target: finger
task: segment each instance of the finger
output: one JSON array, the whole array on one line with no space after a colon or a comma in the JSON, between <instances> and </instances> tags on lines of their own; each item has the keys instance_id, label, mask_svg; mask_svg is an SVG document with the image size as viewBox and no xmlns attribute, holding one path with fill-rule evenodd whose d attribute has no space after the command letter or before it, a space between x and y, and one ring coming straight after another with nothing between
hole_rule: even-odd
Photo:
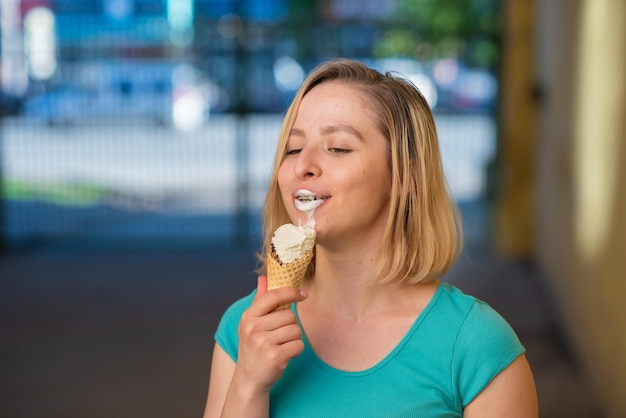
<instances>
[{"instance_id":1,"label":"finger","mask_svg":"<svg viewBox=\"0 0 626 418\"><path fill-rule=\"evenodd\" d=\"M304 343L301 339L297 339L285 343L281 345L281 349L282 349L285 356L289 358L293 358L301 354L304 350Z\"/></svg>"},{"instance_id":2,"label":"finger","mask_svg":"<svg viewBox=\"0 0 626 418\"><path fill-rule=\"evenodd\" d=\"M276 308L281 305L289 305L289 306L293 303L303 301L307 297L307 293L305 291L295 288L286 287L284 288L280 288L269 291L267 293L264 297L264 306L269 307L270 311L276 311Z\"/></svg>"},{"instance_id":3,"label":"finger","mask_svg":"<svg viewBox=\"0 0 626 418\"><path fill-rule=\"evenodd\" d=\"M298 324L295 314L289 309L268 312L268 314L263 316L262 320L261 325L264 330L271 331L278 329L282 327L294 324Z\"/></svg>"},{"instance_id":4,"label":"finger","mask_svg":"<svg viewBox=\"0 0 626 418\"><path fill-rule=\"evenodd\" d=\"M256 299L260 298L263 294L267 293L267 277L262 275L258 276L257 283L257 292L254 299L256 300Z\"/></svg>"},{"instance_id":5,"label":"finger","mask_svg":"<svg viewBox=\"0 0 626 418\"><path fill-rule=\"evenodd\" d=\"M254 316L263 316L273 311L278 306L284 304L290 304L294 302L299 302L305 299L309 295L303 290L289 287L267 290L267 276L258 276L257 289L253 302L249 309L249 313Z\"/></svg>"},{"instance_id":6,"label":"finger","mask_svg":"<svg viewBox=\"0 0 626 418\"><path fill-rule=\"evenodd\" d=\"M269 334L268 337L269 342L275 344L280 345L296 340L302 340L302 333L300 328L296 323L291 323L276 329Z\"/></svg>"}]
</instances>

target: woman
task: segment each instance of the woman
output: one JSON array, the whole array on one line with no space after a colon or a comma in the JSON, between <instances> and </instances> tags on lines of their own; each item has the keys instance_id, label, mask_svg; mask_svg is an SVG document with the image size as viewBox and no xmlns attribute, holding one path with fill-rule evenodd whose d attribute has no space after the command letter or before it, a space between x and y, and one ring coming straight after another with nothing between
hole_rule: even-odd
<instances>
[{"instance_id":1,"label":"woman","mask_svg":"<svg viewBox=\"0 0 626 418\"><path fill-rule=\"evenodd\" d=\"M306 224L308 215L296 209L297 191L308 190L323 202L314 212L316 239L315 256L301 290L288 288L267 291L267 277L260 275L256 291L232 305L224 315L217 331L205 417L327 416L368 417L536 417L538 413L533 378L521 344L507 323L489 306L438 280L449 269L460 249L460 224L455 206L450 202L442 169L437 136L432 113L418 90L404 78L381 74L354 60L335 60L319 66L307 78L287 112L278 143L276 159L264 210L264 251L269 247L273 231L283 223ZM274 311L275 306L293 302L292 309Z\"/></svg>"}]
</instances>

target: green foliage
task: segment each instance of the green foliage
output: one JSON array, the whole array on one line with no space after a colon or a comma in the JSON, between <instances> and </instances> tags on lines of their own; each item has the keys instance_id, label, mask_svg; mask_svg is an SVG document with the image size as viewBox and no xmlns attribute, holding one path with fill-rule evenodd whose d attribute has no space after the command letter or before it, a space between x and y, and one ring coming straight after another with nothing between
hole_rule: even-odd
<instances>
[{"instance_id":1,"label":"green foliage","mask_svg":"<svg viewBox=\"0 0 626 418\"><path fill-rule=\"evenodd\" d=\"M393 28L383 32L381 38L374 47L374 56L377 57L402 56L412 56L416 55L416 49L420 43L419 40L419 35L414 32L414 31L401 28Z\"/></svg>"},{"instance_id":2,"label":"green foliage","mask_svg":"<svg viewBox=\"0 0 626 418\"><path fill-rule=\"evenodd\" d=\"M377 57L392 56L411 56L420 60L427 60L438 57L457 56L473 66L490 67L495 65L498 59L498 47L500 27L500 2L496 0L396 0L396 16L390 28L385 30L374 50Z\"/></svg>"},{"instance_id":3,"label":"green foliage","mask_svg":"<svg viewBox=\"0 0 626 418\"><path fill-rule=\"evenodd\" d=\"M311 23L309 22L317 20L317 11L319 1L315 0L286 0L286 4L288 5L289 13L289 23L293 25L294 24Z\"/></svg>"},{"instance_id":4,"label":"green foliage","mask_svg":"<svg viewBox=\"0 0 626 418\"><path fill-rule=\"evenodd\" d=\"M4 182L2 189L2 199L23 201L28 200L45 202L65 206L92 206L102 202L107 193L104 189L95 186L85 185L78 185L54 183L36 183L24 181L9 180Z\"/></svg>"}]
</instances>

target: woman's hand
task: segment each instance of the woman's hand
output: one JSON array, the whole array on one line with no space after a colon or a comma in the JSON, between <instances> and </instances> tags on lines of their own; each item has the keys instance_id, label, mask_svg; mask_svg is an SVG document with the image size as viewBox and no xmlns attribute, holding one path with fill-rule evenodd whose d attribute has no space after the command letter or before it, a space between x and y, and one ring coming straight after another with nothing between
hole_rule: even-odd
<instances>
[{"instance_id":1,"label":"woman's hand","mask_svg":"<svg viewBox=\"0 0 626 418\"><path fill-rule=\"evenodd\" d=\"M280 378L290 359L295 357L303 351L304 345L302 339L302 334L295 315L291 309L273 310L280 304L303 301L306 297L306 292L292 288L284 288L267 291L267 276L259 276L256 295L250 307L243 313L239 326L239 343L238 358L234 377L240 384L244 384L253 393L268 393L272 385Z\"/></svg>"},{"instance_id":2,"label":"woman's hand","mask_svg":"<svg viewBox=\"0 0 626 418\"><path fill-rule=\"evenodd\" d=\"M302 352L304 346L301 332L294 314L290 309L274 311L277 306L284 303L298 302L306 298L306 293L292 288L277 289L267 292L267 278L261 275L258 280L257 293L251 305L242 316L239 327L239 343L238 358L235 364L217 343L214 350L208 396L204 418L221 417L238 417L263 418L269 416L269 389L281 376L289 360Z\"/></svg>"}]
</instances>

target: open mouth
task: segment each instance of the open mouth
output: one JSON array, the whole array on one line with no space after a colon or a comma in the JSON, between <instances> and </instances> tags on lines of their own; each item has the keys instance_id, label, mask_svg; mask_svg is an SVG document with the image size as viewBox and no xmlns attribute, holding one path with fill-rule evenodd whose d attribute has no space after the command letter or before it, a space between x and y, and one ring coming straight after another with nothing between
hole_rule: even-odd
<instances>
[{"instance_id":1,"label":"open mouth","mask_svg":"<svg viewBox=\"0 0 626 418\"><path fill-rule=\"evenodd\" d=\"M308 195L310 196L296 196L296 199L299 201L304 202L308 202L318 200L322 200L322 198L316 196L312 196Z\"/></svg>"},{"instance_id":2,"label":"open mouth","mask_svg":"<svg viewBox=\"0 0 626 418\"><path fill-rule=\"evenodd\" d=\"M303 211L309 211L313 210L323 203L326 197L317 195L307 190L298 190L295 195L295 205L298 210Z\"/></svg>"}]
</instances>

